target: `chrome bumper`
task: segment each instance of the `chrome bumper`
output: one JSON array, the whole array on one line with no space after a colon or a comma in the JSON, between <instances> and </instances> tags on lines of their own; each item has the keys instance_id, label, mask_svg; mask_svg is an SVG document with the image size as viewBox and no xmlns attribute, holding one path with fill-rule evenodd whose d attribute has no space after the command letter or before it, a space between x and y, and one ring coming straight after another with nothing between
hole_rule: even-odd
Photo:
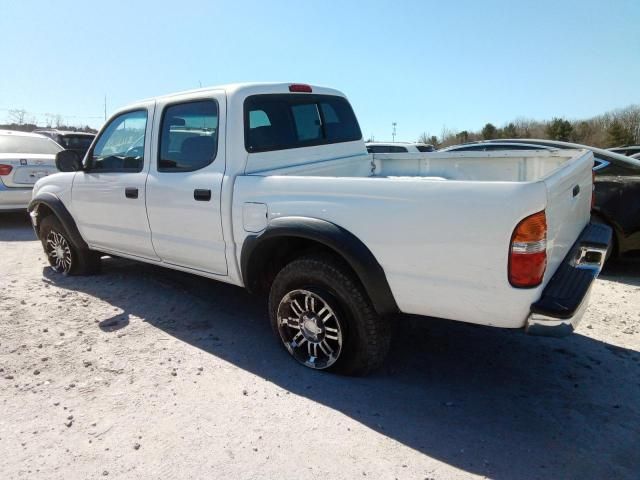
<instances>
[{"instance_id":1,"label":"chrome bumper","mask_svg":"<svg viewBox=\"0 0 640 480\"><path fill-rule=\"evenodd\" d=\"M593 283L601 271L611 244L611 229L605 225L597 224L589 224L583 231L578 240L545 288L540 299L531 306L531 312L526 322L525 329L528 334L560 337L568 335L573 332L582 318L587 308Z\"/></svg>"},{"instance_id":2,"label":"chrome bumper","mask_svg":"<svg viewBox=\"0 0 640 480\"><path fill-rule=\"evenodd\" d=\"M535 313L531 313L527 320L525 328L526 333L533 335L543 336L562 337L569 335L576 329L584 314L588 305L591 291L590 293L590 289L583 299L579 307L571 317L561 319L556 317Z\"/></svg>"}]
</instances>

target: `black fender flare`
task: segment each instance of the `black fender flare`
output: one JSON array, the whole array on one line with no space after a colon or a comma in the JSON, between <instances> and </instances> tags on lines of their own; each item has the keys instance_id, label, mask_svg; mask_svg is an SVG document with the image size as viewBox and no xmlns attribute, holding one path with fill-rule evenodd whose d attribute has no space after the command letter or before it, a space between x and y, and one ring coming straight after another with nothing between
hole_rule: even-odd
<instances>
[{"instance_id":1,"label":"black fender flare","mask_svg":"<svg viewBox=\"0 0 640 480\"><path fill-rule=\"evenodd\" d=\"M383 269L367 246L351 232L331 222L319 219L306 217L281 217L272 220L264 231L259 234L248 236L244 241L241 252L241 267L242 277L246 288L250 291L255 291L256 279L261 267L267 263L262 259L257 259L253 256L263 243L280 237L299 238L315 241L336 252L353 270L360 280L378 314L383 315L390 315L399 311Z\"/></svg>"},{"instance_id":2,"label":"black fender flare","mask_svg":"<svg viewBox=\"0 0 640 480\"><path fill-rule=\"evenodd\" d=\"M34 229L36 230L36 234L39 238L39 226L38 211L41 205L47 206L60 221L70 237L70 239L76 248L84 250L90 249L82 237L72 216L60 198L54 194L49 192L42 192L32 199L28 206L28 210L32 216L35 213Z\"/></svg>"}]
</instances>

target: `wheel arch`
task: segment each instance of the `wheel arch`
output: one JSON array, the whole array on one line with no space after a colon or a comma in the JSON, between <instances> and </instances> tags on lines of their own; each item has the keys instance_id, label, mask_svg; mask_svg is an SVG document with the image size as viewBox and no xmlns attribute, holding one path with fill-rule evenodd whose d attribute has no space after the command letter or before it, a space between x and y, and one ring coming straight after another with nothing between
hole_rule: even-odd
<instances>
[{"instance_id":1,"label":"wheel arch","mask_svg":"<svg viewBox=\"0 0 640 480\"><path fill-rule=\"evenodd\" d=\"M61 223L69 235L70 239L78 249L90 249L82 237L72 216L59 197L52 193L48 192L43 192L34 197L28 206L28 210L32 218L33 226L37 236L39 237L39 227L42 219L50 215L55 215Z\"/></svg>"},{"instance_id":2,"label":"wheel arch","mask_svg":"<svg viewBox=\"0 0 640 480\"><path fill-rule=\"evenodd\" d=\"M608 226L612 229L612 239L613 245L610 256L616 258L622 253L621 250L620 239L621 241L622 232L621 228L615 221L612 217L608 215L600 209L593 209L591 214L592 220L604 224Z\"/></svg>"},{"instance_id":3,"label":"wheel arch","mask_svg":"<svg viewBox=\"0 0 640 480\"><path fill-rule=\"evenodd\" d=\"M310 252L327 251L336 255L353 271L363 286L378 314L383 315L398 313L398 308L386 278L385 272L372 253L360 239L347 230L333 223L319 219L304 217L281 217L271 221L266 230L259 234L247 237L243 244L241 254L241 265L242 277L246 288L251 292L265 292L280 268L293 259Z\"/></svg>"}]
</instances>

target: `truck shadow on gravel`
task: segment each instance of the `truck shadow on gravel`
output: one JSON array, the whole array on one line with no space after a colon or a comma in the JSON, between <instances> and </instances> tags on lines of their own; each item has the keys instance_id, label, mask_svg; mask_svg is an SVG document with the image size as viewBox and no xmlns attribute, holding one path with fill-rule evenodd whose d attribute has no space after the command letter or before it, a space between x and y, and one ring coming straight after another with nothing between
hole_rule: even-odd
<instances>
[{"instance_id":1,"label":"truck shadow on gravel","mask_svg":"<svg viewBox=\"0 0 640 480\"><path fill-rule=\"evenodd\" d=\"M4 213L0 212L0 241L32 241L37 239L31 225L30 218L26 210L23 212L18 212Z\"/></svg>"},{"instance_id":2,"label":"truck shadow on gravel","mask_svg":"<svg viewBox=\"0 0 640 480\"><path fill-rule=\"evenodd\" d=\"M608 262L600 277L606 280L622 283L634 286L640 286L640 258L629 258L623 260Z\"/></svg>"},{"instance_id":3,"label":"truck shadow on gravel","mask_svg":"<svg viewBox=\"0 0 640 480\"><path fill-rule=\"evenodd\" d=\"M390 355L382 371L365 378L351 378L311 371L296 364L276 341L269 327L264 299L250 296L242 289L177 272L120 259L105 258L103 274L95 277L60 277L45 269L45 280L63 288L85 292L125 311L100 322L101 328L126 331L129 315L138 317L177 338L267 380L292 393L337 410L381 434L436 459L471 473L501 479L562 478L636 478L640 467L640 450L637 443L640 433L640 353L577 334L565 339L530 338L523 334L432 319L400 317Z\"/></svg>"}]
</instances>

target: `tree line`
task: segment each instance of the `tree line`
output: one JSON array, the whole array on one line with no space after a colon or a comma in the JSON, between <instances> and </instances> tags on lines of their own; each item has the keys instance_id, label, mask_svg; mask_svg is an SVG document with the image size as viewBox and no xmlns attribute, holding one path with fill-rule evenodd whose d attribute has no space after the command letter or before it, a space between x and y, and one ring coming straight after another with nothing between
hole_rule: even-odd
<instances>
[{"instance_id":1,"label":"tree line","mask_svg":"<svg viewBox=\"0 0 640 480\"><path fill-rule=\"evenodd\" d=\"M532 138L565 141L606 148L630 144L640 144L640 105L633 105L622 109L614 110L585 120L571 120L556 117L547 121L541 121L522 118L509 122L501 127L497 127L491 123L487 123L480 131L456 131L443 127L440 137L426 132L420 135L418 142L432 144L438 148L467 142L505 138Z\"/></svg>"},{"instance_id":2,"label":"tree line","mask_svg":"<svg viewBox=\"0 0 640 480\"><path fill-rule=\"evenodd\" d=\"M19 131L30 132L39 129L53 128L61 130L84 132L93 133L97 133L97 130L87 125L82 126L68 125L61 114L45 114L45 125L39 125L35 115L28 116L28 112L23 109L13 109L8 111L8 118L9 122L4 124L0 124L0 129L14 130Z\"/></svg>"}]
</instances>

